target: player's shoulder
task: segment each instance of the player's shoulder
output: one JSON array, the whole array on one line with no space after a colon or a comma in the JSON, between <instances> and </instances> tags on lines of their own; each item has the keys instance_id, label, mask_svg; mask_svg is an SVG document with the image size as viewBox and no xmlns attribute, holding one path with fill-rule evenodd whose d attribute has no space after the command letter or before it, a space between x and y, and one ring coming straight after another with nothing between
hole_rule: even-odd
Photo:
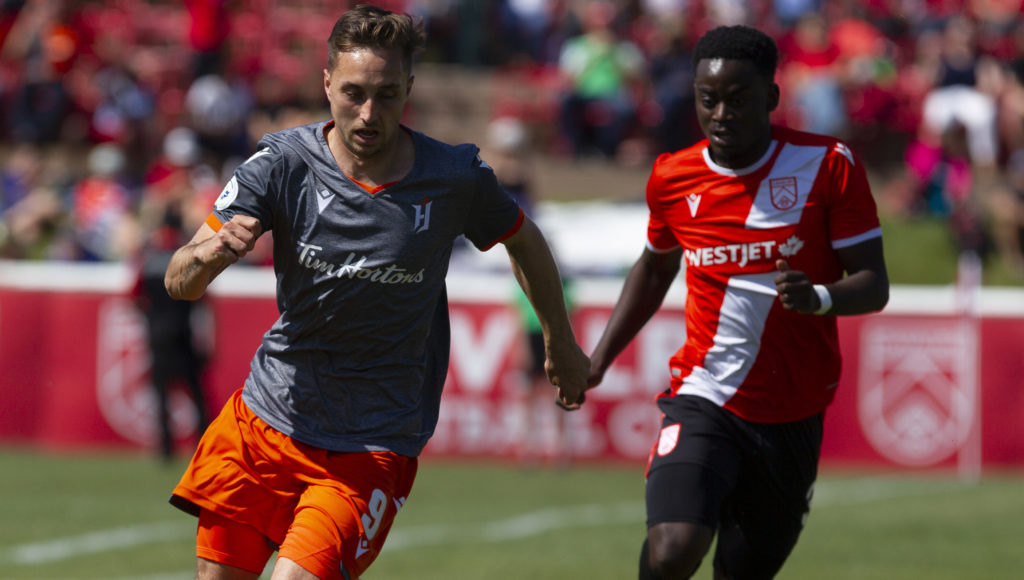
<instances>
[{"instance_id":1,"label":"player's shoulder","mask_svg":"<svg viewBox=\"0 0 1024 580\"><path fill-rule=\"evenodd\" d=\"M840 141L836 138L828 135L810 132L779 125L772 125L772 137L780 142L789 144L806 146L823 145L834 143Z\"/></svg>"},{"instance_id":2,"label":"player's shoulder","mask_svg":"<svg viewBox=\"0 0 1024 580\"><path fill-rule=\"evenodd\" d=\"M441 160L445 160L460 165L470 165L478 158L480 149L477 145L470 143L451 144L432 137L418 131L409 130L416 146L417 152Z\"/></svg>"},{"instance_id":3,"label":"player's shoulder","mask_svg":"<svg viewBox=\"0 0 1024 580\"><path fill-rule=\"evenodd\" d=\"M451 144L437 139L417 131L409 130L414 140L417 158L416 164L427 174L441 174L447 179L458 181L462 179L473 181L480 170L491 171L489 166L480 158L480 148L472 143Z\"/></svg>"},{"instance_id":4,"label":"player's shoulder","mask_svg":"<svg viewBox=\"0 0 1024 580\"><path fill-rule=\"evenodd\" d=\"M257 150L265 150L269 153L286 157L297 155L301 156L322 149L323 131L327 122L323 121L314 123L287 128L265 134L259 141L257 145Z\"/></svg>"},{"instance_id":5,"label":"player's shoulder","mask_svg":"<svg viewBox=\"0 0 1024 580\"><path fill-rule=\"evenodd\" d=\"M699 170L706 167L704 160L704 151L708 145L708 141L704 139L688 147L672 152L662 153L655 158L652 168L652 176L667 175L677 176L682 171L689 170Z\"/></svg>"},{"instance_id":6,"label":"player's shoulder","mask_svg":"<svg viewBox=\"0 0 1024 580\"><path fill-rule=\"evenodd\" d=\"M803 131L781 126L773 126L773 138L782 143L796 146L821 147L826 149L826 156L833 158L838 161L845 160L852 165L857 164L854 154L848 145L837 137Z\"/></svg>"},{"instance_id":7,"label":"player's shoulder","mask_svg":"<svg viewBox=\"0 0 1024 580\"><path fill-rule=\"evenodd\" d=\"M263 135L256 144L255 151L239 166L238 171L249 174L267 176L275 174L283 176L299 172L318 171L322 172L328 167L333 168L337 166L326 144L324 130L329 121L322 121L314 123L286 128Z\"/></svg>"}]
</instances>

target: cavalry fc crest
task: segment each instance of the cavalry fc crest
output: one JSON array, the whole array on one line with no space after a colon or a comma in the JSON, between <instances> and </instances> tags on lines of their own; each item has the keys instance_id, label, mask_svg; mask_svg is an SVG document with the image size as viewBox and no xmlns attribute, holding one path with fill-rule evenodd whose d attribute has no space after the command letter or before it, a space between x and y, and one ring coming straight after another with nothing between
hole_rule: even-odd
<instances>
[{"instance_id":1,"label":"cavalry fc crest","mask_svg":"<svg viewBox=\"0 0 1024 580\"><path fill-rule=\"evenodd\" d=\"M797 179L794 177L783 177L779 178L774 178L769 180L770 199L773 206L779 210L787 210L792 208L797 204L798 198Z\"/></svg>"},{"instance_id":2,"label":"cavalry fc crest","mask_svg":"<svg viewBox=\"0 0 1024 580\"><path fill-rule=\"evenodd\" d=\"M914 467L933 465L950 457L962 449L974 426L975 408L976 336L956 320L929 322L879 319L863 327L858 392L858 415L865 435L876 451L896 463Z\"/></svg>"}]
</instances>

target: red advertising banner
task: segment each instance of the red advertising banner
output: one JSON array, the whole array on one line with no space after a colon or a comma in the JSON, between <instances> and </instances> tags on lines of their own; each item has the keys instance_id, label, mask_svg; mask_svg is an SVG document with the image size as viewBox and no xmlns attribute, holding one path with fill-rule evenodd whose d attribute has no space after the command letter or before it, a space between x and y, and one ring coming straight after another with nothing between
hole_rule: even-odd
<instances>
[{"instance_id":1,"label":"red advertising banner","mask_svg":"<svg viewBox=\"0 0 1024 580\"><path fill-rule=\"evenodd\" d=\"M826 422L823 462L916 468L953 465L967 472L986 466L1020 466L1024 461L1024 441L1018 428L1024 418L1024 292L1002 290L982 294L978 317L958 316L950 289L894 288L892 302L884 314L840 319L845 371ZM27 443L50 448L105 447L155 448L155 401L149 381L149 364L142 317L125 293L127 273L120 266L60 266L60 274L5 265L0 276L0 441ZM454 274L450 280L452 355L439 424L426 452L429 456L515 456L529 432L553 444L556 406L529 404L521 366L523 337L515 310L510 306L511 278L464 277ZM577 460L644 462L655 439L659 417L653 398L666 387L667 360L684 338L684 323L679 301L667 303L617 361L581 410L566 415L568 445ZM277 314L269 271L228 272L210 290L212 357L205 373L208 407L216 413L231 392L243 385L251 356ZM596 343L609 317L621 280L578 281L574 323L580 340L587 351ZM196 418L183 389L172 398L173 426L183 449L195 444ZM74 288L52 280L77 280Z\"/></svg>"}]
</instances>

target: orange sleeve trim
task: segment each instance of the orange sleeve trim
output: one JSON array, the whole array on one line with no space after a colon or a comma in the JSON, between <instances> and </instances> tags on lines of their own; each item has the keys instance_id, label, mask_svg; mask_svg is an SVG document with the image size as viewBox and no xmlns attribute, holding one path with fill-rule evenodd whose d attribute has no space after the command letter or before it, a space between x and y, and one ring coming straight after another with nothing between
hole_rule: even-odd
<instances>
[{"instance_id":1,"label":"orange sleeve trim","mask_svg":"<svg viewBox=\"0 0 1024 580\"><path fill-rule=\"evenodd\" d=\"M223 225L217 216L213 212L206 218L205 222L208 226L216 232L220 230Z\"/></svg>"},{"instance_id":2,"label":"orange sleeve trim","mask_svg":"<svg viewBox=\"0 0 1024 580\"><path fill-rule=\"evenodd\" d=\"M521 228L525 220L525 214L520 207L517 219L515 223L506 233L484 248L480 250L486 251L492 248L499 243L500 243L516 234Z\"/></svg>"}]
</instances>

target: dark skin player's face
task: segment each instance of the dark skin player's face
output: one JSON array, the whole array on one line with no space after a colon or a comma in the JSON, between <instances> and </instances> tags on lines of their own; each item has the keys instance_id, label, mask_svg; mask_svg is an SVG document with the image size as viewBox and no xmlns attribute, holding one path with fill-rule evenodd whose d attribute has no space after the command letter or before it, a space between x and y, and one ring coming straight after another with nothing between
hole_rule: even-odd
<instances>
[{"instance_id":1,"label":"dark skin player's face","mask_svg":"<svg viewBox=\"0 0 1024 580\"><path fill-rule=\"evenodd\" d=\"M696 111L699 124L708 141L712 159L721 166L733 169L742 169L755 163L767 150L771 142L770 114L779 103L779 87L758 74L754 64L748 61L723 59L703 59L697 63L695 78Z\"/></svg>"}]
</instances>

